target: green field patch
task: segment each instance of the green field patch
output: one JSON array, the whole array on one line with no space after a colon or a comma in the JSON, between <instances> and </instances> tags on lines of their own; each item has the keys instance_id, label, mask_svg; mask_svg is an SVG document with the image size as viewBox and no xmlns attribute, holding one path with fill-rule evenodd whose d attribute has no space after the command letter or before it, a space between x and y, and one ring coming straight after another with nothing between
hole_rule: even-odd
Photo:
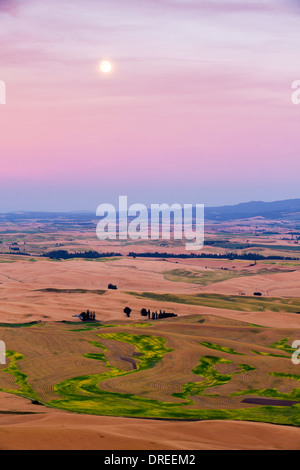
<instances>
[{"instance_id":1,"label":"green field patch","mask_svg":"<svg viewBox=\"0 0 300 470\"><path fill-rule=\"evenodd\" d=\"M164 278L167 280L175 282L181 282L197 284L204 286L211 284L225 281L230 279L248 276L252 276L270 274L275 274L281 272L290 272L290 270L283 270L275 268L273 269L261 269L256 272L252 272L248 270L244 269L239 271L225 270L219 269L198 271L194 270L181 269L177 269L163 272Z\"/></svg>"},{"instance_id":2,"label":"green field patch","mask_svg":"<svg viewBox=\"0 0 300 470\"><path fill-rule=\"evenodd\" d=\"M105 291L107 290L98 290L78 289L68 289L50 288L44 288L46 289L41 289L35 290L35 292L52 293L56 293L61 294L59 293L68 294L93 294L102 295L107 292Z\"/></svg>"},{"instance_id":3,"label":"green field patch","mask_svg":"<svg viewBox=\"0 0 300 470\"><path fill-rule=\"evenodd\" d=\"M80 376L63 382L54 386L54 391L62 398L44 403L45 405L56 408L78 413L113 416L123 416L139 418L149 418L187 420L243 420L261 422L266 422L298 426L300 423L299 406L283 407L261 406L249 409L220 410L216 409L187 409L188 401L177 404L142 397L132 394L115 393L102 390L98 385L103 381L115 377L136 373L144 367L153 366L153 353L149 348L154 345L156 350L154 354L157 360L161 359L162 355L167 349L162 338L153 341L143 338L135 338L136 334L118 338L137 345L136 347L144 352L145 357L140 356L138 365L139 369L130 372L126 372L113 367L105 360L104 353L107 348L97 341L91 343L104 351L103 353L87 355L91 359L99 360L107 363L107 372L95 375ZM39 402L39 397L28 384L27 376L19 370L16 363L24 358L20 353L8 352L11 361L9 366L4 371L14 376L19 389L13 390L0 389L2 391L15 394ZM194 369L194 373L203 375L206 388L227 383L234 374L220 374L213 369L213 365L230 362L223 359L208 356L201 359L200 364ZM196 393L192 387L185 389L185 394ZM240 364L241 371L246 370L251 366ZM203 394L204 387L202 383L202 388L195 391Z\"/></svg>"},{"instance_id":4,"label":"green field patch","mask_svg":"<svg viewBox=\"0 0 300 470\"><path fill-rule=\"evenodd\" d=\"M278 261L276 260L272 261L264 260L263 263L266 264L271 265L286 266L299 267L299 261Z\"/></svg>"},{"instance_id":5,"label":"green field patch","mask_svg":"<svg viewBox=\"0 0 300 470\"><path fill-rule=\"evenodd\" d=\"M255 354L267 357L271 357L284 358L291 359L291 357L290 356L280 355L272 353L264 352L253 350L250 351L250 352Z\"/></svg>"},{"instance_id":6,"label":"green field patch","mask_svg":"<svg viewBox=\"0 0 300 470\"><path fill-rule=\"evenodd\" d=\"M280 340L271 344L269 347L272 348L292 354L296 351L287 344L290 338L286 338L281 340Z\"/></svg>"},{"instance_id":7,"label":"green field patch","mask_svg":"<svg viewBox=\"0 0 300 470\"><path fill-rule=\"evenodd\" d=\"M290 298L286 299L267 297L241 296L204 293L202 294L191 295L185 294L180 295L172 294L160 294L148 292L139 293L137 292L128 292L126 293L140 299L149 299L161 302L167 302L202 306L214 308L227 309L237 311L251 311L255 312L264 311L283 312L296 313L300 312L300 298Z\"/></svg>"},{"instance_id":8,"label":"green field patch","mask_svg":"<svg viewBox=\"0 0 300 470\"><path fill-rule=\"evenodd\" d=\"M116 393L101 389L101 383L109 379L124 377L130 374L138 374L142 371L155 367L163 358L173 350L167 347L165 338L157 336L129 333L125 331L110 331L96 334L97 340L89 342L99 352L84 354L85 358L104 364L104 371L93 375L83 375L66 380L54 386L54 392L58 395L57 399L45 402L47 406L72 412L99 415L180 420L242 420L300 426L300 406L257 406L249 408L235 409L197 409L188 405L195 405L192 397L197 396L209 397L214 395L207 393L214 387L220 387L226 384L237 374L253 370L253 367L247 364L237 364L232 373L223 373L219 371L218 366L235 363L224 358L213 356L205 356L201 357L198 365L193 369L193 373L199 376L199 382L191 382L184 385L182 393L172 395L179 399L179 403L158 400L131 393ZM0 391L14 394L31 400L40 402L40 398L28 383L28 377L18 368L18 362L24 359L24 355L9 350L6 355L10 360L9 365L4 369L0 373L8 373L14 377L16 387L9 389L0 389ZM106 353L110 346L110 340L123 342L133 345L137 353L135 357L137 369L129 371L122 370L111 365L106 357ZM299 388L288 394L283 394L274 389L240 391L235 395L258 395L267 397L299 400L300 394ZM270 372L275 376L299 381L300 375ZM280 345L286 346L286 340L280 340ZM100 342L105 340L105 346Z\"/></svg>"},{"instance_id":9,"label":"green field patch","mask_svg":"<svg viewBox=\"0 0 300 470\"><path fill-rule=\"evenodd\" d=\"M71 325L78 326L78 328L73 328L67 331L74 332L82 332L95 331L101 328L105 328L109 326L108 325L104 325L100 322L96 322L92 321L94 322L86 322L88 323L82 322L73 322L65 323ZM81 326L84 325L86 326Z\"/></svg>"},{"instance_id":10,"label":"green field patch","mask_svg":"<svg viewBox=\"0 0 300 470\"><path fill-rule=\"evenodd\" d=\"M0 391L13 394L27 398L33 401L40 401L39 397L28 383L28 376L22 372L20 370L17 363L18 362L25 358L23 355L17 352L11 351L7 351L6 355L10 360L9 366L1 370L1 371L9 374L13 376L15 380L15 384L20 388L16 389L8 389L0 388Z\"/></svg>"},{"instance_id":11,"label":"green field patch","mask_svg":"<svg viewBox=\"0 0 300 470\"><path fill-rule=\"evenodd\" d=\"M250 389L233 393L231 396L235 396L254 395L264 397L283 399L290 400L300 400L300 388L293 389L290 393L283 393L274 388L272 389L268 389ZM272 376L290 379L300 381L300 375L294 374L282 373L274 372L270 372L271 377ZM300 419L299 421L300 424ZM300 418L300 414L299 417Z\"/></svg>"},{"instance_id":12,"label":"green field patch","mask_svg":"<svg viewBox=\"0 0 300 470\"><path fill-rule=\"evenodd\" d=\"M114 261L118 261L123 259L120 257L110 257L112 258L106 257L108 258L98 258L94 259L88 258L84 258L84 261L92 262L103 263Z\"/></svg>"},{"instance_id":13,"label":"green field patch","mask_svg":"<svg viewBox=\"0 0 300 470\"><path fill-rule=\"evenodd\" d=\"M204 346L208 348L216 350L222 352L235 355L244 355L244 354L236 352L234 349L223 346L208 342L200 342L200 345Z\"/></svg>"},{"instance_id":14,"label":"green field patch","mask_svg":"<svg viewBox=\"0 0 300 470\"><path fill-rule=\"evenodd\" d=\"M255 370L255 368L247 364L240 364L238 365L241 370L241 372L248 372L254 370Z\"/></svg>"},{"instance_id":15,"label":"green field patch","mask_svg":"<svg viewBox=\"0 0 300 470\"><path fill-rule=\"evenodd\" d=\"M226 410L209 409L209 410L189 409L185 407L192 402L187 400L188 396L201 393L207 388L227 383L234 374L220 374L212 368L217 364L231 362L220 358L206 356L201 360L199 365L194 369L194 373L205 376L205 383L198 388L198 384L187 384L181 397L185 402L177 404L155 400L131 394L125 394L105 391L100 389L98 384L107 379L139 372L138 371L124 372L107 364L108 372L92 376L82 376L62 382L54 387L55 392L64 398L45 403L49 406L79 413L114 416L123 416L141 418L188 420L243 420L294 425L300 425L299 408L295 405L291 407L281 407L263 406L250 409ZM139 339L138 346L144 351L146 356L151 352L147 349L151 344L147 341ZM140 363L138 370L149 364L153 363L152 358L143 358L147 360ZM248 370L252 366L240 365L241 370ZM162 345L161 340L156 345L160 351ZM135 339L122 337L130 342ZM99 347L105 350L103 345L95 343ZM160 356L161 351L156 352Z\"/></svg>"},{"instance_id":16,"label":"green field patch","mask_svg":"<svg viewBox=\"0 0 300 470\"><path fill-rule=\"evenodd\" d=\"M157 363L161 361L164 355L173 351L165 346L166 342L165 338L160 337L156 336L140 335L136 335L120 332L122 333L112 333L98 334L97 336L101 338L114 340L124 342L133 345L136 349L141 355L138 358L137 370L143 370L148 369L154 367Z\"/></svg>"},{"instance_id":17,"label":"green field patch","mask_svg":"<svg viewBox=\"0 0 300 470\"><path fill-rule=\"evenodd\" d=\"M128 324L108 324L110 325L104 324L100 324L100 323L93 326L87 326L75 329L69 330L70 331L75 332L79 332L94 331L99 329L112 328L146 328L151 326L154 324L148 323ZM76 324L80 325L77 323L76 323Z\"/></svg>"},{"instance_id":18,"label":"green field patch","mask_svg":"<svg viewBox=\"0 0 300 470\"><path fill-rule=\"evenodd\" d=\"M85 354L84 357L90 359L96 360L104 362L106 362L105 354L103 352L102 354L98 353L99 354L95 353L88 353L90 354Z\"/></svg>"},{"instance_id":19,"label":"green field patch","mask_svg":"<svg viewBox=\"0 0 300 470\"><path fill-rule=\"evenodd\" d=\"M202 376L204 380L200 382L190 382L184 385L183 392L173 394L174 397L181 398L189 401L189 404L193 404L192 400L188 400L188 397L198 396L200 395L207 396L211 396L204 393L206 389L226 384L231 380L234 375L244 372L254 370L254 368L246 364L239 364L238 367L242 370L229 374L222 374L215 370L213 366L220 364L233 364L233 362L219 357L213 356L203 356L200 360L200 364L192 371L194 374Z\"/></svg>"},{"instance_id":20,"label":"green field patch","mask_svg":"<svg viewBox=\"0 0 300 470\"><path fill-rule=\"evenodd\" d=\"M300 398L300 389L294 389L292 392L288 393L282 393L280 392L276 389L249 389L249 390L232 393L230 396L244 396L253 395L262 397L275 398L289 400L299 400Z\"/></svg>"},{"instance_id":21,"label":"green field patch","mask_svg":"<svg viewBox=\"0 0 300 470\"><path fill-rule=\"evenodd\" d=\"M296 374L284 373L275 372L271 372L270 375L277 377L289 378L290 379L300 381L300 375Z\"/></svg>"},{"instance_id":22,"label":"green field patch","mask_svg":"<svg viewBox=\"0 0 300 470\"><path fill-rule=\"evenodd\" d=\"M145 407L154 406L153 410L154 416L157 416L159 406L157 401L140 397L130 394L122 394L109 392L101 390L98 386L99 383L110 378L123 376L154 367L163 357L167 353L173 351L165 346L166 340L160 337L141 335L135 335L123 333L117 333L97 334L100 338L125 342L134 345L139 353L137 361L137 369L129 372L112 367L105 358L106 347L97 342L89 342L93 345L105 351L100 354L87 354L83 357L102 361L106 363L108 371L98 375L90 376L78 377L63 382L54 386L54 391L60 396L65 398L65 400L55 400L48 403L51 406L75 411L99 414L117 415L120 414L126 415L126 410L129 415L139 415L145 411ZM175 407L172 403L170 407Z\"/></svg>"},{"instance_id":23,"label":"green field patch","mask_svg":"<svg viewBox=\"0 0 300 470\"><path fill-rule=\"evenodd\" d=\"M24 323L16 323L14 324L0 323L0 327L3 328L29 328L38 325L43 326L41 325L43 324L38 321L32 321L34 322Z\"/></svg>"},{"instance_id":24,"label":"green field patch","mask_svg":"<svg viewBox=\"0 0 300 470\"><path fill-rule=\"evenodd\" d=\"M218 364L232 364L232 362L219 357L211 356L203 356L200 360L200 364L192 371L194 374L202 376L204 380L200 382L189 382L183 386L183 392L179 393L174 393L173 396L179 398L183 399L188 400L188 397L203 395L206 389L212 387L225 384L231 380L232 375L226 374L221 374L212 368ZM189 400L189 404L193 404L193 400Z\"/></svg>"},{"instance_id":25,"label":"green field patch","mask_svg":"<svg viewBox=\"0 0 300 470\"><path fill-rule=\"evenodd\" d=\"M101 325L94 327L86 327L74 329L69 330L67 331L76 332L82 332L93 331L97 330L102 327L105 327Z\"/></svg>"},{"instance_id":26,"label":"green field patch","mask_svg":"<svg viewBox=\"0 0 300 470\"><path fill-rule=\"evenodd\" d=\"M230 271L225 270L201 271L192 271L184 269L174 269L176 270L166 271L162 273L165 279L174 282L182 282L202 285L205 286L209 284L220 282L237 277L238 273ZM242 274L239 275L242 276Z\"/></svg>"}]
</instances>

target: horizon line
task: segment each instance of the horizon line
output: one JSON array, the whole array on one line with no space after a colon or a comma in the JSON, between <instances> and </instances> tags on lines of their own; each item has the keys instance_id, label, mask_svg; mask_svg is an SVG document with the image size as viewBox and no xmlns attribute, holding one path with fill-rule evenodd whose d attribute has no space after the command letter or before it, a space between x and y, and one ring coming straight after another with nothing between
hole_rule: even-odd
<instances>
[{"instance_id":1,"label":"horizon line","mask_svg":"<svg viewBox=\"0 0 300 470\"><path fill-rule=\"evenodd\" d=\"M83 210L66 210L62 211L56 210L23 210L19 210L9 211L4 212L0 211L0 215L17 214L31 214L29 213L36 214L40 213L47 214L92 214L96 212L96 210L85 209ZM235 207L240 205L251 204L271 204L283 202L300 201L300 196L299 198L285 199L276 200L272 201L264 201L258 200L246 201L233 204L226 204L215 206L208 206L204 204L205 208L212 209L219 209L223 207ZM148 210L151 210L151 207L146 206ZM197 204L193 204L194 207ZM169 204L171 206L173 205Z\"/></svg>"}]
</instances>

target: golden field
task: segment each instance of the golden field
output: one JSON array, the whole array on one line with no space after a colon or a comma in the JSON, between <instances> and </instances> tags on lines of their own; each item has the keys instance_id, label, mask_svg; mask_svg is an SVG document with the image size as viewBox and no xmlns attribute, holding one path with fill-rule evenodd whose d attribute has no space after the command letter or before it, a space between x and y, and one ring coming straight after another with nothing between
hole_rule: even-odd
<instances>
[{"instance_id":1,"label":"golden field","mask_svg":"<svg viewBox=\"0 0 300 470\"><path fill-rule=\"evenodd\" d=\"M130 251L141 252L156 251L180 254L184 249L180 243L170 242L166 248L142 242L134 244L96 241L93 232L73 230L69 232L57 230L49 235L39 222L32 221L25 227L6 226L2 238L0 261L0 339L4 341L9 352L6 366L0 366L0 424L1 448L83 448L123 449L299 448L300 399L299 386L299 367L291 362L292 343L300 337L300 263L294 260L262 260L255 264L246 260L127 257ZM283 236L253 236L249 225L247 231L229 235L234 247L241 245L239 253L253 252L253 248L245 248L246 243L265 246L258 248L266 257L273 253L296 257L298 248L293 239L282 240ZM91 250L117 253L121 255L98 259L79 258L64 260L52 260L40 255L58 249L81 252ZM175 319L149 320L139 314L143 307L152 311L163 310L177 314ZM96 311L97 323L84 325L73 316L87 309ZM207 228L210 241L224 237L215 226ZM30 256L12 254L9 247L17 242ZM229 248L205 246L206 253L221 253ZM127 305L133 310L128 320L122 311ZM108 283L117 284L118 290L107 290ZM85 439L79 439L80 429L85 429ZM280 406L273 401L291 402ZM261 297L252 296L259 290Z\"/></svg>"}]
</instances>

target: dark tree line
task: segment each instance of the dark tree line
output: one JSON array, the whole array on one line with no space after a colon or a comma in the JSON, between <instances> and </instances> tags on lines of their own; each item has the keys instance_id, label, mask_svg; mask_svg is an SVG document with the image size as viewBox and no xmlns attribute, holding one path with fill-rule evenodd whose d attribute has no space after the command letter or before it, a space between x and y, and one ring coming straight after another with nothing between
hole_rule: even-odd
<instances>
[{"instance_id":1,"label":"dark tree line","mask_svg":"<svg viewBox=\"0 0 300 470\"><path fill-rule=\"evenodd\" d=\"M8 252L10 253L4 252L0 252L1 255L5 255L9 254L12 255L27 256L34 256L31 254L26 252L14 251L12 252Z\"/></svg>"},{"instance_id":2,"label":"dark tree line","mask_svg":"<svg viewBox=\"0 0 300 470\"><path fill-rule=\"evenodd\" d=\"M123 256L119 253L110 252L108 253L101 253L94 251L79 252L71 253L65 250L55 250L57 251L52 251L44 254L41 256L46 257L47 257L51 259L63 259L82 258L95 259L104 258L115 257L115 256L119 257Z\"/></svg>"},{"instance_id":3,"label":"dark tree line","mask_svg":"<svg viewBox=\"0 0 300 470\"><path fill-rule=\"evenodd\" d=\"M156 252L140 253L130 252L127 257L131 257L135 258L137 257L152 258L171 258L186 259L191 258L202 259L218 259L241 260L246 260L250 261L255 260L276 260L295 261L299 261L300 258L279 256L273 256L275 255L268 256L264 256L259 254L253 253L248 253L240 254L234 253L216 254L204 253L198 254L192 253L188 254L184 253L180 254L172 253L162 253Z\"/></svg>"}]
</instances>

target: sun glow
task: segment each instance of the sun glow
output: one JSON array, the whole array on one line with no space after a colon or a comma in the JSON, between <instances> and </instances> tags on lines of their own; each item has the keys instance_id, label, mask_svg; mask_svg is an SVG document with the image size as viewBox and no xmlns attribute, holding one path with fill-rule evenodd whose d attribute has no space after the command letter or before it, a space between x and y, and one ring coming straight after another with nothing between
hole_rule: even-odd
<instances>
[{"instance_id":1,"label":"sun glow","mask_svg":"<svg viewBox=\"0 0 300 470\"><path fill-rule=\"evenodd\" d=\"M103 73L107 74L111 72L112 70L112 66L111 62L107 61L102 61L100 64L100 71Z\"/></svg>"}]
</instances>

